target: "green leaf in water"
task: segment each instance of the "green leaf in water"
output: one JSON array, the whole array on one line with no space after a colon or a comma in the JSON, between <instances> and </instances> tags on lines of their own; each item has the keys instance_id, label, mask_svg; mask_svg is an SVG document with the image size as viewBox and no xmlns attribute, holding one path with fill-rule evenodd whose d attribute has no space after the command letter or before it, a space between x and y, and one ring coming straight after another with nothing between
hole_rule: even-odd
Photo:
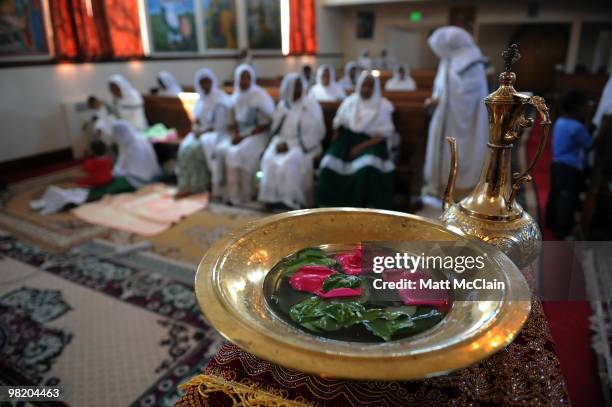
<instances>
[{"instance_id":1,"label":"green leaf in water","mask_svg":"<svg viewBox=\"0 0 612 407\"><path fill-rule=\"evenodd\" d=\"M324 280L322 287L322 291L327 292L333 289L338 288L356 288L360 286L362 282L360 278L355 276L338 273L331 275Z\"/></svg>"}]
</instances>

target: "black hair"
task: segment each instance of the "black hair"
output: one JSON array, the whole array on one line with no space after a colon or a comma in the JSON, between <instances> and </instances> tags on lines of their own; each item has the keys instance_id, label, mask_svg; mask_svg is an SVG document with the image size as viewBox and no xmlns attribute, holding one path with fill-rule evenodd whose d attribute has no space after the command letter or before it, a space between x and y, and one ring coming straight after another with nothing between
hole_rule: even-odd
<instances>
[{"instance_id":1,"label":"black hair","mask_svg":"<svg viewBox=\"0 0 612 407\"><path fill-rule=\"evenodd\" d=\"M569 90L561 96L560 105L561 109L563 113L571 115L576 113L583 107L587 104L587 99L584 93L574 90Z\"/></svg>"},{"instance_id":2,"label":"black hair","mask_svg":"<svg viewBox=\"0 0 612 407\"><path fill-rule=\"evenodd\" d=\"M103 141L99 140L93 140L90 144L90 148L94 154L95 156L99 157L105 155L107 150L106 144Z\"/></svg>"},{"instance_id":3,"label":"black hair","mask_svg":"<svg viewBox=\"0 0 612 407\"><path fill-rule=\"evenodd\" d=\"M98 101L98 98L94 95L89 95L87 99L87 105L90 106L94 104L94 103Z\"/></svg>"}]
</instances>

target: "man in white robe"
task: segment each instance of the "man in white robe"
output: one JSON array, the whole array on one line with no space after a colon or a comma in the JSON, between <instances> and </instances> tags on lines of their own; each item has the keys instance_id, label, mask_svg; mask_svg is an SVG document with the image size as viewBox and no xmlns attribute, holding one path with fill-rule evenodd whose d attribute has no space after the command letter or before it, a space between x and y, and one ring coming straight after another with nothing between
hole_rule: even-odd
<instances>
[{"instance_id":1,"label":"man in white robe","mask_svg":"<svg viewBox=\"0 0 612 407\"><path fill-rule=\"evenodd\" d=\"M450 150L445 139L451 137L456 139L459 158L456 185L458 196L464 195L474 187L479 177L482 168L488 135L488 125L487 112L483 100L488 93L485 71L485 61L480 50L475 44L470 34L460 27L448 26L437 29L430 37L428 41L431 48L440 58L432 96L426 103L435 106L435 111L429 126L429 131L424 174L425 185L423 191L424 195L440 198L445 188L450 168Z\"/></svg>"},{"instance_id":2,"label":"man in white robe","mask_svg":"<svg viewBox=\"0 0 612 407\"><path fill-rule=\"evenodd\" d=\"M313 202L313 159L322 153L321 143L325 135L325 127L323 115L320 105L317 101L305 95L306 83L296 74L290 73L285 76L281 85L281 98L274 113L272 128L273 137L262 159L261 166L263 173L258 199L266 203L281 203L293 209L312 206Z\"/></svg>"},{"instance_id":3,"label":"man in white robe","mask_svg":"<svg viewBox=\"0 0 612 407\"><path fill-rule=\"evenodd\" d=\"M316 83L310 90L308 94L310 97L318 101L326 102L343 100L346 96L344 89L335 80L335 69L329 65L321 65L317 71Z\"/></svg>"},{"instance_id":4,"label":"man in white robe","mask_svg":"<svg viewBox=\"0 0 612 407\"><path fill-rule=\"evenodd\" d=\"M250 65L240 65L235 71L233 93L231 97L233 117L231 145L227 148L226 157L226 173L227 179L225 199L235 206L252 200L254 193L255 174L259 167L261 156L268 143L269 130L274 109L274 102L267 92L256 84L255 72Z\"/></svg>"}]
</instances>

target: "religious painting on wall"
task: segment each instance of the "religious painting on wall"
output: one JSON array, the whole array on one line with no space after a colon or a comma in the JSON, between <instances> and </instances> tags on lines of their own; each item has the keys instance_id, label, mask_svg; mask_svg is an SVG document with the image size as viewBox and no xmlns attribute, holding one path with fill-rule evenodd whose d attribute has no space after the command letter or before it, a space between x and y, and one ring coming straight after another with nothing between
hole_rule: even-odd
<instances>
[{"instance_id":1,"label":"religious painting on wall","mask_svg":"<svg viewBox=\"0 0 612 407\"><path fill-rule=\"evenodd\" d=\"M195 13L194 0L147 0L147 9L149 21L152 50L154 52L197 52L198 48L196 36Z\"/></svg>"},{"instance_id":2,"label":"religious painting on wall","mask_svg":"<svg viewBox=\"0 0 612 407\"><path fill-rule=\"evenodd\" d=\"M211 49L234 49L238 48L237 13L235 0L203 0L204 24L206 43L206 48Z\"/></svg>"},{"instance_id":3,"label":"religious painting on wall","mask_svg":"<svg viewBox=\"0 0 612 407\"><path fill-rule=\"evenodd\" d=\"M50 50L47 35L47 26L45 16L45 5L42 0L0 0L0 59L7 59L50 58Z\"/></svg>"},{"instance_id":4,"label":"religious painting on wall","mask_svg":"<svg viewBox=\"0 0 612 407\"><path fill-rule=\"evenodd\" d=\"M358 39L372 39L373 37L375 21L375 16L374 12L368 11L360 11L357 15L357 22L356 31Z\"/></svg>"},{"instance_id":5,"label":"religious painting on wall","mask_svg":"<svg viewBox=\"0 0 612 407\"><path fill-rule=\"evenodd\" d=\"M280 49L282 45L280 10L280 0L249 0L247 3L247 14L249 45L249 49Z\"/></svg>"}]
</instances>

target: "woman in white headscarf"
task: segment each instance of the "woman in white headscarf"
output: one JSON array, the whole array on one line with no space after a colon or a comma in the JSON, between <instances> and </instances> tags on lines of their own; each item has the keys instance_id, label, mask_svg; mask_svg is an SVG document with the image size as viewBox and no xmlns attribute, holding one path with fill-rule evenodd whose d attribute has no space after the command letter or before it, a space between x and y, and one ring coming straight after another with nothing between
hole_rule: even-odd
<instances>
[{"instance_id":1,"label":"woman in white headscarf","mask_svg":"<svg viewBox=\"0 0 612 407\"><path fill-rule=\"evenodd\" d=\"M450 151L445 138L452 137L456 139L459 156L458 176L456 182L457 194L461 195L473 188L479 178L486 148L488 131L488 121L486 109L483 101L488 92L485 71L485 61L479 49L468 32L458 27L448 26L437 29L430 37L428 41L431 48L440 59L432 96L426 103L436 107L430 123L424 173L425 184L423 194L438 198L442 197L450 167Z\"/></svg>"},{"instance_id":2,"label":"woman in white headscarf","mask_svg":"<svg viewBox=\"0 0 612 407\"><path fill-rule=\"evenodd\" d=\"M256 84L256 77L254 69L250 66L243 64L235 69L233 93L231 97L233 117L233 122L230 128L232 133L231 144L227 149L226 156L226 200L235 205L250 201L254 194L254 182L255 174L259 166L260 158L267 144L272 115L274 110L274 102L267 92Z\"/></svg>"},{"instance_id":3,"label":"woman in white headscarf","mask_svg":"<svg viewBox=\"0 0 612 407\"><path fill-rule=\"evenodd\" d=\"M223 90L219 89L217 79L213 71L207 68L202 68L196 74L194 80L194 87L199 94L199 98L194 107L193 112L194 122L193 129L181 143L177 159L178 197L210 190L212 180L212 196L222 196L222 188L225 152L230 145L230 138L228 130L228 125L230 102L229 97Z\"/></svg>"},{"instance_id":4,"label":"woman in white headscarf","mask_svg":"<svg viewBox=\"0 0 612 407\"><path fill-rule=\"evenodd\" d=\"M321 161L317 199L319 206L339 206L370 207L388 209L392 207L394 164L390 157L386 142L395 132L392 116L394 109L391 103L381 95L379 78L368 72L361 72L355 92L344 100L340 106L333 122L335 133L333 142Z\"/></svg>"},{"instance_id":5,"label":"woman in white headscarf","mask_svg":"<svg viewBox=\"0 0 612 407\"><path fill-rule=\"evenodd\" d=\"M182 88L171 73L167 71L160 71L157 77L158 83L160 86L160 90L159 94L162 96L172 96L176 97L183 91Z\"/></svg>"},{"instance_id":6,"label":"woman in white headscarf","mask_svg":"<svg viewBox=\"0 0 612 407\"><path fill-rule=\"evenodd\" d=\"M142 131L147 130L148 126L144 111L144 102L141 94L130 83L126 78L121 75L117 74L111 76L109 80L109 88L113 98L113 108L116 115L121 119L129 121L137 130Z\"/></svg>"},{"instance_id":7,"label":"woman in white headscarf","mask_svg":"<svg viewBox=\"0 0 612 407\"><path fill-rule=\"evenodd\" d=\"M118 120L113 123L112 132L114 140L119 148L118 157L113 169L113 177L124 177L130 185L137 188L153 180L162 173L154 150L150 142L140 137L138 133L131 123L126 120Z\"/></svg>"},{"instance_id":8,"label":"woman in white headscarf","mask_svg":"<svg viewBox=\"0 0 612 407\"><path fill-rule=\"evenodd\" d=\"M335 81L335 69L329 65L321 65L317 71L316 83L309 91L308 95L318 101L326 102L343 100L346 96L344 89Z\"/></svg>"},{"instance_id":9,"label":"woman in white headscarf","mask_svg":"<svg viewBox=\"0 0 612 407\"><path fill-rule=\"evenodd\" d=\"M360 54L357 60L357 62L360 68L364 70L371 70L373 66L371 56L370 58L369 52L367 49L363 48L360 52Z\"/></svg>"},{"instance_id":10,"label":"woman in white headscarf","mask_svg":"<svg viewBox=\"0 0 612 407\"><path fill-rule=\"evenodd\" d=\"M119 153L112 173L113 177L110 182L102 186L91 188L80 188L66 189L55 186L50 186L41 198L30 203L32 208L44 214L56 213L69 204L76 205L101 199L105 195L110 195L133 191L146 183L153 181L161 172L153 147L148 141L139 136L131 124L125 120L115 120L112 125L112 138L118 147Z\"/></svg>"},{"instance_id":11,"label":"woman in white headscarf","mask_svg":"<svg viewBox=\"0 0 612 407\"><path fill-rule=\"evenodd\" d=\"M272 132L273 137L262 158L261 165L263 172L258 199L266 203L281 203L293 209L313 205L313 159L322 152L321 143L325 135L325 127L322 110L318 102L305 95L306 84L298 74L290 73L285 76L281 84L281 97L273 116Z\"/></svg>"},{"instance_id":12,"label":"woman in white headscarf","mask_svg":"<svg viewBox=\"0 0 612 407\"><path fill-rule=\"evenodd\" d=\"M350 61L344 65L344 69L343 76L339 83L345 91L352 91L355 87L358 76L359 67L355 61Z\"/></svg>"},{"instance_id":13,"label":"woman in white headscarf","mask_svg":"<svg viewBox=\"0 0 612 407\"><path fill-rule=\"evenodd\" d=\"M393 76L386 82L385 87L385 91L412 91L416 90L416 84L414 80L410 75L410 71L405 64L398 64L394 69Z\"/></svg>"}]
</instances>

